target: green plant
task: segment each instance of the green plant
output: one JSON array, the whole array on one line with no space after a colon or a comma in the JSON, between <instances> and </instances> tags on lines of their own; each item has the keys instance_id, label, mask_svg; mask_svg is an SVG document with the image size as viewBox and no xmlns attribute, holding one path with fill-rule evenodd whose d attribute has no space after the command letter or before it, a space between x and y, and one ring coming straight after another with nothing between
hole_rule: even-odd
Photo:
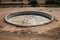
<instances>
[{"instance_id":1,"label":"green plant","mask_svg":"<svg viewBox=\"0 0 60 40\"><path fill-rule=\"evenodd\" d=\"M33 7L37 6L38 3L37 0L29 0L29 4Z\"/></svg>"},{"instance_id":2,"label":"green plant","mask_svg":"<svg viewBox=\"0 0 60 40\"><path fill-rule=\"evenodd\" d=\"M60 0L55 0L56 4L59 5L60 5Z\"/></svg>"},{"instance_id":3,"label":"green plant","mask_svg":"<svg viewBox=\"0 0 60 40\"><path fill-rule=\"evenodd\" d=\"M56 4L56 1L54 0L47 0L46 3L47 4Z\"/></svg>"}]
</instances>

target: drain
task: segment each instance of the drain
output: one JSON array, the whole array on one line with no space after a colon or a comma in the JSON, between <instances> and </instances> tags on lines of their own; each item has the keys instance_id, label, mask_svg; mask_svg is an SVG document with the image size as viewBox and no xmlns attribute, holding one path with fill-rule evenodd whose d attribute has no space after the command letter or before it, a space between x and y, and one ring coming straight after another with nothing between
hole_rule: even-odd
<instances>
[{"instance_id":1,"label":"drain","mask_svg":"<svg viewBox=\"0 0 60 40\"><path fill-rule=\"evenodd\" d=\"M22 12L19 12L15 13L5 16L5 21L11 24L18 26L35 26L44 24L51 23L49 22L53 21L54 17L48 14L42 12L30 11L26 11Z\"/></svg>"}]
</instances>

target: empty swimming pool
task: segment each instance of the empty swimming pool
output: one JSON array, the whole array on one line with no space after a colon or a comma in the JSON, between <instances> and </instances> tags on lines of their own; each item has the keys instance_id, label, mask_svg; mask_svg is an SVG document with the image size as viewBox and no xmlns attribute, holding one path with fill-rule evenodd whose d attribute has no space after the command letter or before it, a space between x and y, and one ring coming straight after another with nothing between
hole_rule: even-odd
<instances>
[{"instance_id":1,"label":"empty swimming pool","mask_svg":"<svg viewBox=\"0 0 60 40\"><path fill-rule=\"evenodd\" d=\"M10 24L12 24L18 26L36 26L46 24L51 22L52 20L53 22L54 17L46 13L42 12L30 11L22 11L24 12L19 12L10 14L6 16L5 17L5 21L9 23Z\"/></svg>"}]
</instances>

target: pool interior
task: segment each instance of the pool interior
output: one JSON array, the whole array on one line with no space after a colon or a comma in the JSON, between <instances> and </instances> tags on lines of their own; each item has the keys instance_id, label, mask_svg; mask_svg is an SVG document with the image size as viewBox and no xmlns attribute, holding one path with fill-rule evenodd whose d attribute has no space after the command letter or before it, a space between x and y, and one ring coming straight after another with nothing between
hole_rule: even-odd
<instances>
[{"instance_id":1,"label":"pool interior","mask_svg":"<svg viewBox=\"0 0 60 40\"><path fill-rule=\"evenodd\" d=\"M45 17L49 19L50 21L52 18L52 16L47 14L43 12L39 12L33 11L25 11L23 12L19 12L11 14L7 16L7 20L13 17L18 16L19 16L23 15L21 16L26 15L36 15Z\"/></svg>"}]
</instances>

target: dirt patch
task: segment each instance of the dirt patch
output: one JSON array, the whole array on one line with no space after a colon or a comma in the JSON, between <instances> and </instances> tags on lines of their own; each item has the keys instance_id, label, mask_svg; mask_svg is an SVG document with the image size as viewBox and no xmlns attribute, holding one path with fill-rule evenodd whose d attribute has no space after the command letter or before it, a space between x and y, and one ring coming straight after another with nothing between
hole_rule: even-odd
<instances>
[{"instance_id":1,"label":"dirt patch","mask_svg":"<svg viewBox=\"0 0 60 40\"><path fill-rule=\"evenodd\" d=\"M1 29L0 29L0 40L60 40L60 32L59 31L60 31L59 23L60 24L60 11L59 10L60 10L60 8L17 8L15 9L15 8L14 9L11 8L11 9L8 9L6 8L4 10L2 9L2 10L0 9L1 11L0 11L0 25L2 25ZM47 25L39 26L38 27L21 28L19 27L18 28L16 26L10 25L4 22L3 18L4 18L5 15L10 14L15 12L21 12L21 11L25 11L26 10L26 11L39 11L40 12L40 9L43 9L43 10L41 10L41 12L45 12L54 16L57 20L55 20L55 21ZM49 12L49 10L55 10L53 12ZM40 35L39 33L41 33ZM18 31L15 31L18 30ZM1 30L1 29L3 29ZM31 29L29 30L29 29ZM38 33L38 32L40 32ZM7 11L8 10L8 11ZM58 28L59 27L59 28ZM26 29L26 30L25 29ZM28 30L27 29L28 29Z\"/></svg>"}]
</instances>

